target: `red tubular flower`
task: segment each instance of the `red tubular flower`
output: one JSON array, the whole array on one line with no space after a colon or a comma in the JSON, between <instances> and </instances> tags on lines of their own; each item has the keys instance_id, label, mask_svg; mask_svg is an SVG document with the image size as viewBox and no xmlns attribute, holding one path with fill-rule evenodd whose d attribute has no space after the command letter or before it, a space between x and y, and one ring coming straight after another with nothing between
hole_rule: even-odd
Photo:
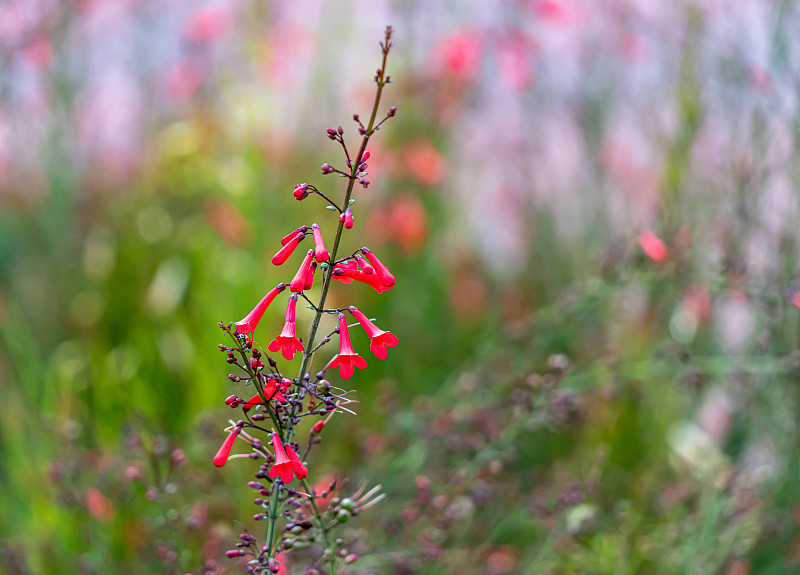
<instances>
[{"instance_id":1,"label":"red tubular flower","mask_svg":"<svg viewBox=\"0 0 800 575\"><path fill-rule=\"evenodd\" d=\"M352 345L349 334L345 315L339 312L340 352L330 364L331 368L339 367L339 375L345 379L349 379L354 373L354 368L357 367L363 369L367 367L366 361L354 351Z\"/></svg>"},{"instance_id":2,"label":"red tubular flower","mask_svg":"<svg viewBox=\"0 0 800 575\"><path fill-rule=\"evenodd\" d=\"M355 259L357 263L360 268L365 274L370 275L374 273L374 268L364 260L364 259L360 254L356 254Z\"/></svg>"},{"instance_id":3,"label":"red tubular flower","mask_svg":"<svg viewBox=\"0 0 800 575\"><path fill-rule=\"evenodd\" d=\"M274 399L278 401L285 401L286 399L283 393L283 389L275 379L269 379L263 386L264 394L268 400ZM263 400L261 394L256 394L246 401L242 411L247 412L255 405L263 405Z\"/></svg>"},{"instance_id":4,"label":"red tubular flower","mask_svg":"<svg viewBox=\"0 0 800 575\"><path fill-rule=\"evenodd\" d=\"M234 426L227 438L226 438L213 459L213 464L218 467L221 467L225 465L228 459L235 440L242 428L238 426Z\"/></svg>"},{"instance_id":5,"label":"red tubular flower","mask_svg":"<svg viewBox=\"0 0 800 575\"><path fill-rule=\"evenodd\" d=\"M353 278L347 275L341 274L336 274L337 270L347 271L350 270L354 271L358 270L358 266L357 262L351 260L344 263L340 263L335 265L333 271L333 278L340 281L345 284L353 283Z\"/></svg>"},{"instance_id":6,"label":"red tubular flower","mask_svg":"<svg viewBox=\"0 0 800 575\"><path fill-rule=\"evenodd\" d=\"M290 483L293 477L293 466L291 460L288 458L280 438L277 433L272 433L272 442L275 459L275 462L271 468L268 475L270 478L275 479L279 477L284 484Z\"/></svg>"},{"instance_id":7,"label":"red tubular flower","mask_svg":"<svg viewBox=\"0 0 800 575\"><path fill-rule=\"evenodd\" d=\"M389 332L381 330L374 324L359 310L354 306L350 306L349 310L357 320L365 331L370 339L370 351L381 360L385 360L388 355L388 347L394 347L398 345L398 338Z\"/></svg>"},{"instance_id":8,"label":"red tubular flower","mask_svg":"<svg viewBox=\"0 0 800 575\"><path fill-rule=\"evenodd\" d=\"M301 232L297 232L272 258L272 263L275 265L280 265L284 263L293 252L299 243L305 236L305 234Z\"/></svg>"},{"instance_id":9,"label":"red tubular flower","mask_svg":"<svg viewBox=\"0 0 800 575\"><path fill-rule=\"evenodd\" d=\"M395 278L384 264L368 248L364 247L361 250L373 267L376 273L387 287L389 288L395 285Z\"/></svg>"},{"instance_id":10,"label":"red tubular flower","mask_svg":"<svg viewBox=\"0 0 800 575\"><path fill-rule=\"evenodd\" d=\"M308 470L299 457L289 444L284 445L285 451L291 463L292 469L294 473L298 479L302 479L306 478L308 474Z\"/></svg>"},{"instance_id":11,"label":"red tubular flower","mask_svg":"<svg viewBox=\"0 0 800 575\"><path fill-rule=\"evenodd\" d=\"M312 231L315 245L314 256L317 262L322 263L328 261L329 257L329 253L324 243L318 224L314 223L312 226Z\"/></svg>"},{"instance_id":12,"label":"red tubular flower","mask_svg":"<svg viewBox=\"0 0 800 575\"><path fill-rule=\"evenodd\" d=\"M286 284L280 283L266 294L249 314L240 321L234 324L238 333L244 335L252 333L268 307L276 296L285 289Z\"/></svg>"},{"instance_id":13,"label":"red tubular flower","mask_svg":"<svg viewBox=\"0 0 800 575\"><path fill-rule=\"evenodd\" d=\"M308 226L304 225L299 227L282 238L280 242L282 246L287 245L295 237L297 233L304 233L308 230Z\"/></svg>"},{"instance_id":14,"label":"red tubular flower","mask_svg":"<svg viewBox=\"0 0 800 575\"><path fill-rule=\"evenodd\" d=\"M296 352L304 349L303 344L295 337L296 327L295 319L296 313L297 294L293 294L289 299L285 319L285 324L280 335L271 341L268 347L269 351L276 352L281 350L283 355L287 360L291 360L295 356Z\"/></svg>"},{"instance_id":15,"label":"red tubular flower","mask_svg":"<svg viewBox=\"0 0 800 575\"><path fill-rule=\"evenodd\" d=\"M317 267L317 261L313 261L310 267L305 281L304 290L308 290L313 287L313 283L315 271Z\"/></svg>"},{"instance_id":16,"label":"red tubular flower","mask_svg":"<svg viewBox=\"0 0 800 575\"><path fill-rule=\"evenodd\" d=\"M305 286L306 280L313 257L314 250L309 250L305 257L292 281L290 282L289 287L292 292L301 292Z\"/></svg>"},{"instance_id":17,"label":"red tubular flower","mask_svg":"<svg viewBox=\"0 0 800 575\"><path fill-rule=\"evenodd\" d=\"M357 263L354 270L353 267L345 268L334 268L333 277L349 283L349 281L342 280L343 277L351 280L355 279L371 286L379 293L392 289L392 286L387 286L376 273L368 274L358 269L357 270Z\"/></svg>"}]
</instances>

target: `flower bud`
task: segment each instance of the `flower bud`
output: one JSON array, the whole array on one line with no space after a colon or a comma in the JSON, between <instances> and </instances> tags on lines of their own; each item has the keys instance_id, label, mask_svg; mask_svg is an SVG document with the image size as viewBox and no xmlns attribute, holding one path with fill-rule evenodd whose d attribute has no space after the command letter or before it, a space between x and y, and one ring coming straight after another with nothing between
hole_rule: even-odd
<instances>
[{"instance_id":1,"label":"flower bud","mask_svg":"<svg viewBox=\"0 0 800 575\"><path fill-rule=\"evenodd\" d=\"M391 106L387 115L389 117L394 117L396 113L397 108L394 106Z\"/></svg>"},{"instance_id":2,"label":"flower bud","mask_svg":"<svg viewBox=\"0 0 800 575\"><path fill-rule=\"evenodd\" d=\"M316 422L313 427L313 432L316 433L320 433L322 430L324 426L325 422L324 420L319 420L321 421Z\"/></svg>"},{"instance_id":3,"label":"flower bud","mask_svg":"<svg viewBox=\"0 0 800 575\"><path fill-rule=\"evenodd\" d=\"M294 197L299 201L305 199L309 194L309 188L308 184L298 184L295 188L293 192Z\"/></svg>"},{"instance_id":4,"label":"flower bud","mask_svg":"<svg viewBox=\"0 0 800 575\"><path fill-rule=\"evenodd\" d=\"M245 551L240 549L236 549L238 550L228 550L226 551L226 555L229 559L230 558L240 557L245 555Z\"/></svg>"},{"instance_id":5,"label":"flower bud","mask_svg":"<svg viewBox=\"0 0 800 575\"><path fill-rule=\"evenodd\" d=\"M339 221L344 223L344 227L347 229L351 229L353 226L353 218L352 211L349 207L340 216Z\"/></svg>"}]
</instances>

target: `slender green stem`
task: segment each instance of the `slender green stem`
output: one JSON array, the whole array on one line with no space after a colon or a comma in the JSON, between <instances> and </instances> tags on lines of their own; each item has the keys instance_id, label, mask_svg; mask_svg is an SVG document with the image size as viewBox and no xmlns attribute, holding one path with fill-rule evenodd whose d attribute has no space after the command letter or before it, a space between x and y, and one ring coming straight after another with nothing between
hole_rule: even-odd
<instances>
[{"instance_id":1,"label":"slender green stem","mask_svg":"<svg viewBox=\"0 0 800 575\"><path fill-rule=\"evenodd\" d=\"M274 479L272 486L272 490L270 498L269 519L267 538L267 543L269 546L269 550L270 556L275 556L275 551L276 545L274 544L275 532L275 527L277 519L277 512L279 500L279 495L278 488L280 483L280 479Z\"/></svg>"},{"instance_id":2,"label":"slender green stem","mask_svg":"<svg viewBox=\"0 0 800 575\"><path fill-rule=\"evenodd\" d=\"M336 571L336 557L333 551L334 546L330 539L329 528L326 526L321 514L316 503L316 499L315 494L312 493L305 479L300 479L301 482L305 491L309 494L309 498L315 517L324 537L326 549L331 550L330 561L330 567L331 575L335 575Z\"/></svg>"}]
</instances>

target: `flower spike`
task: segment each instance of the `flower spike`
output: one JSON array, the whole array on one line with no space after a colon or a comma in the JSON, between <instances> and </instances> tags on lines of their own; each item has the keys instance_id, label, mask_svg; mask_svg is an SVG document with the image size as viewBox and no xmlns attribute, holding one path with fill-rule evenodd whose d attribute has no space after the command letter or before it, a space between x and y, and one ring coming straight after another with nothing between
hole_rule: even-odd
<instances>
[{"instance_id":1,"label":"flower spike","mask_svg":"<svg viewBox=\"0 0 800 575\"><path fill-rule=\"evenodd\" d=\"M361 325L371 340L370 350L378 359L385 360L388 355L388 347L393 347L397 346L399 342L397 337L390 332L381 330L373 323L359 310L354 306L350 306L349 310Z\"/></svg>"},{"instance_id":2,"label":"flower spike","mask_svg":"<svg viewBox=\"0 0 800 575\"><path fill-rule=\"evenodd\" d=\"M281 350L284 357L288 360L293 359L297 351L304 351L304 346L295 335L296 331L296 322L295 324L297 295L293 294L289 299L285 319L285 324L280 335L273 339L268 346L269 351L274 352Z\"/></svg>"},{"instance_id":3,"label":"flower spike","mask_svg":"<svg viewBox=\"0 0 800 575\"><path fill-rule=\"evenodd\" d=\"M319 225L315 223L312 226L312 230L315 246L314 257L317 262L322 263L328 261L329 257L329 253L324 243Z\"/></svg>"},{"instance_id":4,"label":"flower spike","mask_svg":"<svg viewBox=\"0 0 800 575\"><path fill-rule=\"evenodd\" d=\"M275 265L281 265L286 261L293 252L299 243L305 237L305 233L299 231L272 257L272 263Z\"/></svg>"},{"instance_id":5,"label":"flower spike","mask_svg":"<svg viewBox=\"0 0 800 575\"><path fill-rule=\"evenodd\" d=\"M277 295L285 289L286 283L280 283L266 294L249 314L240 321L234 324L239 335L246 335L252 333L263 316L267 308Z\"/></svg>"},{"instance_id":6,"label":"flower spike","mask_svg":"<svg viewBox=\"0 0 800 575\"><path fill-rule=\"evenodd\" d=\"M235 425L217 452L213 460L213 464L217 467L221 467L225 465L229 457L236 438L241 430L241 426Z\"/></svg>"},{"instance_id":7,"label":"flower spike","mask_svg":"<svg viewBox=\"0 0 800 575\"><path fill-rule=\"evenodd\" d=\"M395 278L388 269L377 257L372 251L365 247L361 249L362 252L373 267L375 271L381 279L384 284L389 288L395 285Z\"/></svg>"},{"instance_id":8,"label":"flower spike","mask_svg":"<svg viewBox=\"0 0 800 575\"><path fill-rule=\"evenodd\" d=\"M354 368L363 369L367 367L366 361L354 351L350 338L347 325L346 317L343 313L339 313L338 317L339 321L340 343L340 352L329 365L332 369L338 366L340 376L347 380L354 375Z\"/></svg>"},{"instance_id":9,"label":"flower spike","mask_svg":"<svg viewBox=\"0 0 800 575\"><path fill-rule=\"evenodd\" d=\"M310 268L314 253L314 249L310 249L307 253L296 274L289 285L291 291L297 293L303 291L306 283L306 279Z\"/></svg>"}]
</instances>

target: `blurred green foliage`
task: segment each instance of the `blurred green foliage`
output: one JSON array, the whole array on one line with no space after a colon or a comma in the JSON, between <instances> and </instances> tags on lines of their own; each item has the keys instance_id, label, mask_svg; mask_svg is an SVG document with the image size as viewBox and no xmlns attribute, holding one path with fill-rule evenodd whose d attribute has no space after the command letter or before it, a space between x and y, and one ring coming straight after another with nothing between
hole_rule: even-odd
<instances>
[{"instance_id":1,"label":"blurred green foliage","mask_svg":"<svg viewBox=\"0 0 800 575\"><path fill-rule=\"evenodd\" d=\"M539 202L520 208L529 235L518 271L493 275L468 241L476 232L459 221L459 196L441 192L441 179L426 180L399 159L422 149L429 168L446 160L456 143L449 123L470 101L467 86L431 80L422 70L400 69L388 101L401 111L378 135L377 173L354 207L357 222L347 249L370 245L398 278L396 289L380 297L365 285L335 286L334 305L356 304L402 343L351 381L358 393L358 416L335 419L310 463L312 479L337 473L346 489L379 482L389 497L351 522L348 545L362 556L349 573L776 574L796 572L800 563L800 474L797 310L785 297L796 285L797 250L785 236L775 270L758 276L743 265L746 233L756 227L749 175L731 177L740 192L730 219L722 265L711 270L703 256L717 214L714 198L687 193L705 184L693 169L692 154L705 114L697 39L704 31L702 13L690 11L675 92L677 124L660 168L658 226L670 253L664 262L647 258L631 236L597 217L570 235L561 233L553 210ZM336 220L315 198L297 204L290 193L297 180L317 178L317 167L334 153L315 117L301 121L293 140L242 138L202 92L185 116L157 122L146 131L147 152L134 177L119 182L99 169L82 172L66 153L74 143L55 127L43 152L42 196L11 190L0 201L0 573L235 573L239 568L223 556L242 529L254 529L247 460L232 461L222 472L210 464L231 413L221 402L234 389L216 344L224 340L215 324L238 320L288 272L269 263L281 236L301 223L318 220L324 230ZM585 144L600 156L608 94L577 103ZM748 151L758 157L768 128L755 120ZM282 313L269 313L258 328L262 338L281 329ZM745 312L749 324L719 322L715 316ZM603 181L573 193L583 199L603 193ZM737 329L750 334L741 345L726 345ZM366 348L366 337L353 331L355 348ZM335 194L337 180L328 177L325 190ZM467 170L454 162L445 171ZM236 110L247 116L249 101Z\"/></svg>"}]
</instances>

